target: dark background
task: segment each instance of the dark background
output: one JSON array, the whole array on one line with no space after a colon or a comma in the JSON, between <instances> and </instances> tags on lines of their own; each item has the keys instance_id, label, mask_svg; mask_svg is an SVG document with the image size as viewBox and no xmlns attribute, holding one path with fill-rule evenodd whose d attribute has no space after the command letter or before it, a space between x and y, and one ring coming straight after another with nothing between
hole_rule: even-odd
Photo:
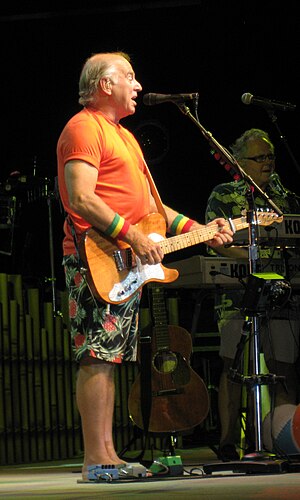
<instances>
[{"instance_id":1,"label":"dark background","mask_svg":"<svg viewBox=\"0 0 300 500\"><path fill-rule=\"evenodd\" d=\"M75 7L73 2L60 2L57 8L54 2L26 2L21 6L11 1L8 7L2 6L0 15L2 144L1 149L1 196L7 197L9 189L21 199L18 230L14 236L14 256L0 256L0 272L15 271L43 277L51 273L49 259L49 199L43 192L44 184L52 193L56 171L56 142L63 127L69 117L78 111L78 79L84 60L94 52L120 50L128 52L132 57L137 78L143 86L143 92L174 93L200 92L198 113L201 124L221 145L228 147L246 128L257 127L267 130L276 146L277 168L285 185L299 193L298 147L299 91L299 16L296 1L218 1L214 0L131 2L109 1L85 1ZM199 129L172 102L150 107L143 106L141 94L136 114L122 123L135 132L149 161L152 173L164 201L185 214L202 221L207 199L214 185L231 179L220 164L211 157L209 145ZM262 107L242 104L241 95L246 92L263 97L297 104L296 112L277 111L274 122ZM61 275L61 244L63 215L55 195L51 201L51 211L54 233L55 274L60 285ZM22 187L9 174L18 170L25 178ZM293 163L285 142L297 160ZM205 248L195 248L193 253L203 253ZM175 253L173 261L183 256ZM28 204L28 192L33 199ZM2 240L8 236L3 231Z\"/></svg>"}]
</instances>

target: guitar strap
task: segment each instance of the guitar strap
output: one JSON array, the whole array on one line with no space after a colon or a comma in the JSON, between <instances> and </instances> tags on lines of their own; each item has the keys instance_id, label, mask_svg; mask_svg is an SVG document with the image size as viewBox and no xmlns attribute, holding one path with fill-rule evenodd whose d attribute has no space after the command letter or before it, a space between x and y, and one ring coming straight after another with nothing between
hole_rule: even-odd
<instances>
[{"instance_id":1,"label":"guitar strap","mask_svg":"<svg viewBox=\"0 0 300 500\"><path fill-rule=\"evenodd\" d=\"M70 228L73 239L77 257L78 265L78 269L79 271L82 266L83 268L83 264L80 257L79 250L78 241L74 225L72 220L69 214L66 213L66 220Z\"/></svg>"},{"instance_id":2,"label":"guitar strap","mask_svg":"<svg viewBox=\"0 0 300 500\"><path fill-rule=\"evenodd\" d=\"M151 193L156 203L157 208L159 213L163 216L166 222L167 223L168 223L167 216L164 208L159 194L156 186L154 181L147 164L145 160L144 161L145 171L150 187Z\"/></svg>"}]
</instances>

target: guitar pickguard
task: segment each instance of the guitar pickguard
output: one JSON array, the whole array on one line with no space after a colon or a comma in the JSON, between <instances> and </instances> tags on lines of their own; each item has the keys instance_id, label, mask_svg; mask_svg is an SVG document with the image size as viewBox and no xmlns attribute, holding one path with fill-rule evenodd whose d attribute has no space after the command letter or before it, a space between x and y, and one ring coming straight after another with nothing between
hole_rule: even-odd
<instances>
[{"instance_id":1,"label":"guitar pickguard","mask_svg":"<svg viewBox=\"0 0 300 500\"><path fill-rule=\"evenodd\" d=\"M115 284L109 293L109 298L112 303L117 303L121 300L128 299L132 295L147 282L159 280L163 281L165 277L164 270L160 264L152 265L147 265L149 264L142 265L141 260L135 255L134 264L125 279ZM156 242L162 241L164 239L161 234L152 233L147 236L153 241ZM120 267L120 259L116 263L116 268ZM126 263L124 263L122 267L126 268Z\"/></svg>"},{"instance_id":2,"label":"guitar pickguard","mask_svg":"<svg viewBox=\"0 0 300 500\"><path fill-rule=\"evenodd\" d=\"M112 303L117 303L121 300L127 299L131 296L145 283L151 280L164 280L165 275L162 267L160 264L152 265L142 265L140 259L136 256L136 266L130 270L128 274L125 279L115 284L109 293L109 298Z\"/></svg>"}]
</instances>

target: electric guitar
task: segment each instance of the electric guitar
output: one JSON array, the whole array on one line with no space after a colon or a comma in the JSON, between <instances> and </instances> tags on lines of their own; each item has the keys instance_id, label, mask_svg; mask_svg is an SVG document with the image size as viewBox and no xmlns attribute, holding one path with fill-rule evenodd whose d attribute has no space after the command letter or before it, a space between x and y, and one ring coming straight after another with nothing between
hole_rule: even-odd
<instances>
[{"instance_id":1,"label":"electric guitar","mask_svg":"<svg viewBox=\"0 0 300 500\"><path fill-rule=\"evenodd\" d=\"M92 226L85 234L79 247L79 252L87 270L86 276L90 287L96 297L105 302L115 304L120 304L128 300L147 283L152 282L169 283L175 281L180 273L175 269L167 268L160 264L150 265L143 265L138 257L134 253L129 245L121 241L111 239ZM166 223L162 215L158 213L152 213L143 218L136 226L141 232L160 244L165 255L200 243L204 243L212 239L219 230L218 224L206 225L196 230L179 235L166 238ZM257 212L255 218L257 225L267 226L277 222L282 222L283 218L272 212ZM250 225L246 220L246 214L241 217L228 220L225 226L235 232L246 228Z\"/></svg>"},{"instance_id":2,"label":"electric guitar","mask_svg":"<svg viewBox=\"0 0 300 500\"><path fill-rule=\"evenodd\" d=\"M139 373L130 390L128 401L129 416L136 426L145 430L145 417L144 412L148 402L144 402L144 393L148 387L149 392L148 397L151 402L146 420L149 433L173 433L188 430L202 423L209 411L209 399L208 392L203 380L190 366L190 356L192 349L191 335L182 326L168 325L163 286L159 284L150 284L149 288L152 294L152 312L154 327L148 326L144 334L148 334L151 339L150 366L149 373L145 373L147 380L146 385ZM147 359L142 359L141 369L147 369ZM140 349L137 356L141 363Z\"/></svg>"}]
</instances>

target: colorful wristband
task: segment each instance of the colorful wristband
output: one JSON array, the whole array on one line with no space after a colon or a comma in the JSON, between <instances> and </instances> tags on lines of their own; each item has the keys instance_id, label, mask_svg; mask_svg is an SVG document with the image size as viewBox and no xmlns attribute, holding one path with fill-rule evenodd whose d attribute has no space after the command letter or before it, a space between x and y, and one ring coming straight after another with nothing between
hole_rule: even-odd
<instances>
[{"instance_id":1,"label":"colorful wristband","mask_svg":"<svg viewBox=\"0 0 300 500\"><path fill-rule=\"evenodd\" d=\"M125 236L129 229L130 225L125 219L118 214L116 213L112 222L105 231L104 231L106 235L112 238L121 238Z\"/></svg>"},{"instance_id":2,"label":"colorful wristband","mask_svg":"<svg viewBox=\"0 0 300 500\"><path fill-rule=\"evenodd\" d=\"M170 229L171 233L177 235L188 232L190 228L194 222L194 220L190 219L185 216L181 214L178 214L175 218L171 225Z\"/></svg>"}]
</instances>

